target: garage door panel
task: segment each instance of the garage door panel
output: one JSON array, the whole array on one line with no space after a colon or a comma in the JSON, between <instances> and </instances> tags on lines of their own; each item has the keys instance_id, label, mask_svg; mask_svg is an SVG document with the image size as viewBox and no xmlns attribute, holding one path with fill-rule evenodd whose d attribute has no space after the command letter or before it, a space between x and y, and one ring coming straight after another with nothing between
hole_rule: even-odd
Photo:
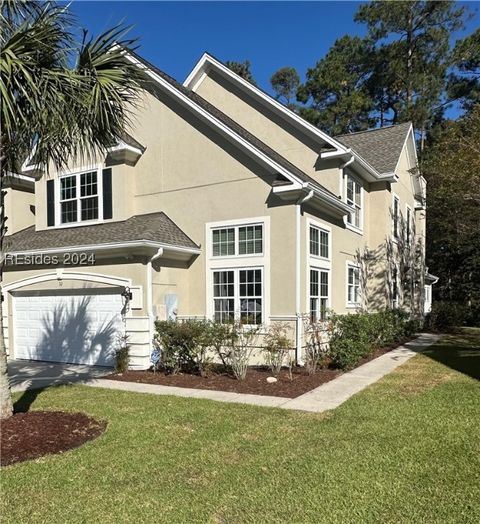
<instances>
[{"instance_id":1,"label":"garage door panel","mask_svg":"<svg viewBox=\"0 0 480 524\"><path fill-rule=\"evenodd\" d=\"M113 365L113 352L118 343L119 336L123 331L123 323L121 314L122 306L121 296L117 294L85 295L76 294L72 295L50 295L46 296L36 295L14 297L15 353L15 358L99 365Z\"/></svg>"}]
</instances>

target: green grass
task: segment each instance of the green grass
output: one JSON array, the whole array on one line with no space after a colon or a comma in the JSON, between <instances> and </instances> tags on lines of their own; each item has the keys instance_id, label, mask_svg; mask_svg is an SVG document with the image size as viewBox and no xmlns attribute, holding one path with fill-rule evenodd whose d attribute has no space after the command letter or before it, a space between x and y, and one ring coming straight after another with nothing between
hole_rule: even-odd
<instances>
[{"instance_id":1,"label":"green grass","mask_svg":"<svg viewBox=\"0 0 480 524\"><path fill-rule=\"evenodd\" d=\"M79 410L108 421L108 429L101 438L61 455L48 457L2 469L0 507L3 523L119 523L123 522L214 523L317 523L480 522L480 330L470 330L445 338L424 355L417 356L377 383L333 411L319 415L179 398L143 395L77 386L56 387L43 392L36 398L32 409L58 409Z\"/></svg>"}]
</instances>

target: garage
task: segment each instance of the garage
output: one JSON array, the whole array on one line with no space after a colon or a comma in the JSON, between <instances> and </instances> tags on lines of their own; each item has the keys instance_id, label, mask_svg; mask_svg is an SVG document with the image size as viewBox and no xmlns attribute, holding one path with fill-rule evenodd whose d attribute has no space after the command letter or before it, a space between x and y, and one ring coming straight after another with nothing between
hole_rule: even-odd
<instances>
[{"instance_id":1,"label":"garage","mask_svg":"<svg viewBox=\"0 0 480 524\"><path fill-rule=\"evenodd\" d=\"M14 292L13 297L14 358L23 359L105 366L112 366L114 362L114 350L119 344L124 331L124 323L122 317L123 301L120 292L109 289L71 290L62 291Z\"/></svg>"}]
</instances>

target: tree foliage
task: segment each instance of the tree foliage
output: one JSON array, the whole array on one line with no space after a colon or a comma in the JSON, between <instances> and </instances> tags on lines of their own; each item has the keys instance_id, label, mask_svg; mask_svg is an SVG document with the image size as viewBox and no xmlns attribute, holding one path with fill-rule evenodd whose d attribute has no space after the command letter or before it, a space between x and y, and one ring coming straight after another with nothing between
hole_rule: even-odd
<instances>
[{"instance_id":1,"label":"tree foliage","mask_svg":"<svg viewBox=\"0 0 480 524\"><path fill-rule=\"evenodd\" d=\"M309 105L300 109L300 114L305 118L319 127L334 135L368 129L373 123L370 114L373 108L373 102L366 88L366 81L369 75L369 71L367 66L370 49L366 41L358 37L345 36L336 41L325 57L318 62L315 67L308 70L306 83L298 89L298 100Z\"/></svg>"},{"instance_id":2,"label":"tree foliage","mask_svg":"<svg viewBox=\"0 0 480 524\"><path fill-rule=\"evenodd\" d=\"M480 105L477 105L468 115L457 121L450 121L444 124L435 141L427 148L422 165L422 171L428 183L427 200L428 215L427 226L427 264L440 278L434 289L438 299L458 302L469 305L480 314L480 144Z\"/></svg>"},{"instance_id":3,"label":"tree foliage","mask_svg":"<svg viewBox=\"0 0 480 524\"><path fill-rule=\"evenodd\" d=\"M245 60L244 62L228 61L225 63L227 67L235 73L249 82L253 85L257 85L255 81L251 72L251 64L249 60Z\"/></svg>"},{"instance_id":4,"label":"tree foliage","mask_svg":"<svg viewBox=\"0 0 480 524\"><path fill-rule=\"evenodd\" d=\"M294 108L294 102L296 98L297 91L300 84L300 78L295 68L291 67L283 67L273 74L270 80L271 85L276 94L276 99L284 99L288 107Z\"/></svg>"}]
</instances>

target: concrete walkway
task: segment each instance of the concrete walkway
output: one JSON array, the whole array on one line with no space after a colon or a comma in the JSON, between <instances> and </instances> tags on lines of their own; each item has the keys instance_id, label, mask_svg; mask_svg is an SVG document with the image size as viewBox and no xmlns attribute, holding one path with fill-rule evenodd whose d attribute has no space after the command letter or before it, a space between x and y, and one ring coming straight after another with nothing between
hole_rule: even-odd
<instances>
[{"instance_id":1,"label":"concrete walkway","mask_svg":"<svg viewBox=\"0 0 480 524\"><path fill-rule=\"evenodd\" d=\"M119 390L160 395L171 395L194 398L271 407L312 412L321 412L336 408L352 396L380 379L408 360L420 351L436 342L442 336L429 334L421 334L418 338L383 355L329 382L294 399L280 397L245 394L187 388L116 381L105 379L94 379L83 382L90 386Z\"/></svg>"}]
</instances>

